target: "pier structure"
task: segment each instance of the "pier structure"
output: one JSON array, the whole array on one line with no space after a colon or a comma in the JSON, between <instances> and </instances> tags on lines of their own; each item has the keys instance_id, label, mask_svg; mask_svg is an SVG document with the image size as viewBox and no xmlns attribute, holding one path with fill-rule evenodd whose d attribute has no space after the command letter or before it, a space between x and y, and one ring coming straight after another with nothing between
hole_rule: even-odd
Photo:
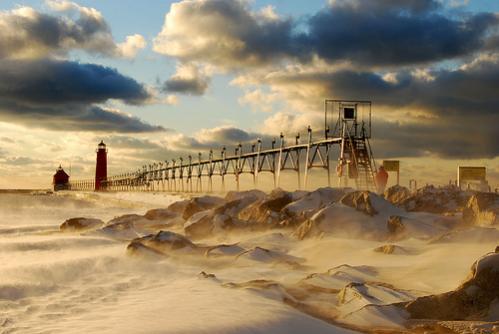
<instances>
[{"instance_id":1,"label":"pier structure","mask_svg":"<svg viewBox=\"0 0 499 334\"><path fill-rule=\"evenodd\" d=\"M282 134L273 140L269 148L264 148L260 139L246 147L239 144L231 151L224 147L216 153L212 150L205 156L201 153L169 160L155 161L137 170L107 177L100 181L99 189L109 191L154 191L177 192L202 192L225 191L227 182L234 182L238 191L241 187L241 175L248 174L252 175L254 189L259 189L259 178L262 173L272 174L273 188L278 188L282 180L282 171L295 171L298 189L306 189L313 169L322 169L326 174L328 187L332 185L332 159L337 158L336 171L340 186L348 185L348 179L353 179L357 188L365 190L375 190L374 179L375 165L369 140L371 136L371 101L362 101L325 100L325 125L321 139L314 139L312 128L308 127L305 139L298 134L289 140ZM96 187L96 180L71 181L71 190L91 190ZM216 177L220 180L221 189L214 189L213 182ZM339 149L339 157L333 157L332 150L336 144Z\"/></svg>"}]
</instances>

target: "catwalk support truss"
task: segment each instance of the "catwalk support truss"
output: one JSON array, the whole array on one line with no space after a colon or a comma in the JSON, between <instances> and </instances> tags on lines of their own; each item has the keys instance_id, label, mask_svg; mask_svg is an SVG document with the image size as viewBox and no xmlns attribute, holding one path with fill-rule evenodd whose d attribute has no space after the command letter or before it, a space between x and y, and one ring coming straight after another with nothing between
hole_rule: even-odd
<instances>
[{"instance_id":1,"label":"catwalk support truss","mask_svg":"<svg viewBox=\"0 0 499 334\"><path fill-rule=\"evenodd\" d=\"M254 188L259 188L259 176L263 173L271 173L274 189L280 186L283 171L295 171L297 189L306 189L311 177L318 174L310 174L311 169L323 169L326 173L327 185L331 186L332 179L331 160L337 158L336 171L339 177L339 186L346 186L349 178L355 180L357 189L374 190L374 172L375 166L369 141L371 133L371 103L367 101L351 101L325 100L325 126L323 139L313 140L312 129L308 127L306 141L302 142L298 134L291 143L287 143L282 133L279 140L274 139L269 148L263 149L261 140L257 140L246 153L240 143L231 155L224 147L216 157L212 150L205 159L200 152L196 157L181 158L151 163L137 171L108 177L102 184L103 189L113 191L154 191L177 192L211 192L217 190L225 191L229 175L234 181L238 191L241 187L241 175L251 174ZM94 180L81 180L71 182L70 189L75 190L94 190ZM221 189L214 189L213 182L216 177L220 181ZM333 157L333 148L337 144L339 148L339 157Z\"/></svg>"}]
</instances>

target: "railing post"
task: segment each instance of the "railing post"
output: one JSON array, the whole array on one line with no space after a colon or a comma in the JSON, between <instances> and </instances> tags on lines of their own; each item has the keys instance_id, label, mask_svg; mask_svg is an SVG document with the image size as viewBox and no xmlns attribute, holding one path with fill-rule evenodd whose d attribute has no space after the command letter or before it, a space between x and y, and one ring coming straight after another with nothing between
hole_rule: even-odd
<instances>
[{"instance_id":1,"label":"railing post","mask_svg":"<svg viewBox=\"0 0 499 334\"><path fill-rule=\"evenodd\" d=\"M255 168L255 188L258 188L258 178L260 170L260 159L261 147L261 143L262 143L260 138L258 138L257 143L257 152Z\"/></svg>"},{"instance_id":2,"label":"railing post","mask_svg":"<svg viewBox=\"0 0 499 334\"><path fill-rule=\"evenodd\" d=\"M277 172L277 178L276 176L277 181L276 182L276 186L279 187L280 185L280 176L282 167L282 156L284 144L284 136L282 132L280 135L280 145L278 157Z\"/></svg>"},{"instance_id":3,"label":"railing post","mask_svg":"<svg viewBox=\"0 0 499 334\"><path fill-rule=\"evenodd\" d=\"M202 163L201 165L202 155L200 151L198 154L198 178L196 187L196 191L198 192L202 192Z\"/></svg>"},{"instance_id":4,"label":"railing post","mask_svg":"<svg viewBox=\"0 0 499 334\"><path fill-rule=\"evenodd\" d=\"M273 187L275 190L276 186L276 166L275 161L276 159L275 152L272 152L272 165L271 167L273 175ZM274 138L271 143L272 151L275 147L276 139Z\"/></svg>"},{"instance_id":5,"label":"railing post","mask_svg":"<svg viewBox=\"0 0 499 334\"><path fill-rule=\"evenodd\" d=\"M298 148L296 150L297 157L296 155L296 166L298 186L298 190L301 190L301 181L300 162L300 154L301 150L302 149ZM299 145L300 143L300 134L298 133L295 138L295 145Z\"/></svg>"},{"instance_id":6,"label":"railing post","mask_svg":"<svg viewBox=\"0 0 499 334\"><path fill-rule=\"evenodd\" d=\"M305 168L304 171L304 180L303 184L305 191L307 187L307 181L309 169L310 150L312 141L312 130L310 126L309 125L307 130L308 132L308 140L306 150Z\"/></svg>"},{"instance_id":7,"label":"railing post","mask_svg":"<svg viewBox=\"0 0 499 334\"><path fill-rule=\"evenodd\" d=\"M209 158L208 177L208 191L210 194L213 190L213 179L212 181L213 173L213 150L210 150L209 153Z\"/></svg>"},{"instance_id":8,"label":"railing post","mask_svg":"<svg viewBox=\"0 0 499 334\"><path fill-rule=\"evenodd\" d=\"M226 156L226 150L225 145L222 149L221 154L222 158L221 177L221 182L222 192L225 193L225 184L226 166L225 158Z\"/></svg>"}]
</instances>

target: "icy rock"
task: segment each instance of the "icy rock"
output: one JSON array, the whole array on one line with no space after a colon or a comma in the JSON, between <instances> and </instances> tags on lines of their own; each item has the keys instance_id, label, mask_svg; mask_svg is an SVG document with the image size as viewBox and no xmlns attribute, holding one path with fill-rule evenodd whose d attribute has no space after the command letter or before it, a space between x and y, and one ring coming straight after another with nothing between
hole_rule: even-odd
<instances>
[{"instance_id":1,"label":"icy rock","mask_svg":"<svg viewBox=\"0 0 499 334\"><path fill-rule=\"evenodd\" d=\"M144 218L151 220L161 220L163 221L173 219L177 217L178 215L177 213L168 209L152 209L148 211L145 213Z\"/></svg>"},{"instance_id":2,"label":"icy rock","mask_svg":"<svg viewBox=\"0 0 499 334\"><path fill-rule=\"evenodd\" d=\"M132 221L124 221L122 222L117 222L109 224L109 223L98 231L102 232L104 234L109 237L121 240L131 240L140 236L140 235L135 229L134 225Z\"/></svg>"},{"instance_id":3,"label":"icy rock","mask_svg":"<svg viewBox=\"0 0 499 334\"><path fill-rule=\"evenodd\" d=\"M184 230L186 234L190 237L195 238L200 238L205 237L210 235L213 228L213 216L209 209L205 211L202 211L194 214L185 222L184 226Z\"/></svg>"},{"instance_id":4,"label":"icy rock","mask_svg":"<svg viewBox=\"0 0 499 334\"><path fill-rule=\"evenodd\" d=\"M402 234L405 230L405 226L402 222L402 217L397 215L393 215L395 216L390 216L387 222L387 229L390 234L395 236L398 235Z\"/></svg>"},{"instance_id":5,"label":"icy rock","mask_svg":"<svg viewBox=\"0 0 499 334\"><path fill-rule=\"evenodd\" d=\"M465 208L463 210L463 219L465 223L469 224L485 226L498 225L499 223L499 195L494 193L477 193L472 195L468 201Z\"/></svg>"},{"instance_id":6,"label":"icy rock","mask_svg":"<svg viewBox=\"0 0 499 334\"><path fill-rule=\"evenodd\" d=\"M267 249L260 247L255 247L255 248L245 251L239 254L236 258L238 260L244 259L247 260L265 263L284 263L289 264L295 266L299 266L299 262L303 262L303 259L288 255L282 252Z\"/></svg>"},{"instance_id":7,"label":"icy rock","mask_svg":"<svg viewBox=\"0 0 499 334\"><path fill-rule=\"evenodd\" d=\"M187 206L190 201L189 199L184 199L186 200L177 201L169 205L167 209L180 215L182 215L184 212Z\"/></svg>"},{"instance_id":8,"label":"icy rock","mask_svg":"<svg viewBox=\"0 0 499 334\"><path fill-rule=\"evenodd\" d=\"M463 320L478 320L483 319L487 316L492 303L499 298L499 253L490 253L477 260L472 266L468 279L460 286L455 290L443 294L420 297L413 301L406 304L405 308L410 314L413 319Z\"/></svg>"},{"instance_id":9,"label":"icy rock","mask_svg":"<svg viewBox=\"0 0 499 334\"><path fill-rule=\"evenodd\" d=\"M110 226L116 224L124 224L122 225L128 224L132 224L139 221L147 220L145 217L137 214L127 214L125 215L119 216L112 219L106 223L106 226Z\"/></svg>"},{"instance_id":10,"label":"icy rock","mask_svg":"<svg viewBox=\"0 0 499 334\"><path fill-rule=\"evenodd\" d=\"M144 216L135 214L129 214L117 217L116 217L109 221L104 228L100 229L110 236L116 237L120 239L132 239L142 235L149 234L165 228L169 225L162 220L153 220L149 219Z\"/></svg>"},{"instance_id":11,"label":"icy rock","mask_svg":"<svg viewBox=\"0 0 499 334\"><path fill-rule=\"evenodd\" d=\"M356 191L347 194L341 198L340 202L345 205L346 205L371 216L372 216L378 213L372 204L371 199L375 195L367 191Z\"/></svg>"},{"instance_id":12,"label":"icy rock","mask_svg":"<svg viewBox=\"0 0 499 334\"><path fill-rule=\"evenodd\" d=\"M240 211L250 204L254 199L244 197L246 198L237 199L226 203L213 209L199 212L190 217L184 224L184 230L187 235L194 238L201 238L209 236L213 233L231 229L233 228L246 226L247 225L236 218Z\"/></svg>"},{"instance_id":13,"label":"icy rock","mask_svg":"<svg viewBox=\"0 0 499 334\"><path fill-rule=\"evenodd\" d=\"M203 196L201 197L193 198L187 203L182 214L183 219L186 220L195 214L199 212L207 210L221 205L225 202L222 198L214 196Z\"/></svg>"},{"instance_id":14,"label":"icy rock","mask_svg":"<svg viewBox=\"0 0 499 334\"><path fill-rule=\"evenodd\" d=\"M60 226L60 230L63 231L83 231L92 229L96 229L102 226L104 223L102 220L98 219L79 217L75 218L72 218L67 220L62 224Z\"/></svg>"},{"instance_id":15,"label":"icy rock","mask_svg":"<svg viewBox=\"0 0 499 334\"><path fill-rule=\"evenodd\" d=\"M386 222L381 222L383 217L379 217L380 219L367 218L365 212L358 210L340 203L334 203L320 210L308 220L301 224L294 232L294 236L300 239L319 236L326 233L339 236L350 238L371 239L382 240L386 239L387 234L386 227Z\"/></svg>"},{"instance_id":16,"label":"icy rock","mask_svg":"<svg viewBox=\"0 0 499 334\"><path fill-rule=\"evenodd\" d=\"M191 251L197 249L197 246L193 243L187 238L179 234L173 232L167 231L160 231L156 234L152 234L139 238L135 239L128 245L127 250L131 251L144 246L154 251L164 254L166 254L171 251L175 251L182 250Z\"/></svg>"},{"instance_id":17,"label":"icy rock","mask_svg":"<svg viewBox=\"0 0 499 334\"><path fill-rule=\"evenodd\" d=\"M263 199L266 195L265 192L259 190L253 189L254 190L242 191L230 191L226 194L225 199L228 203L229 202L237 200L242 200L254 202L254 201Z\"/></svg>"},{"instance_id":18,"label":"icy rock","mask_svg":"<svg viewBox=\"0 0 499 334\"><path fill-rule=\"evenodd\" d=\"M411 196L411 191L407 188L399 185L395 185L385 190L384 195L385 199L393 204L398 205Z\"/></svg>"},{"instance_id":19,"label":"icy rock","mask_svg":"<svg viewBox=\"0 0 499 334\"><path fill-rule=\"evenodd\" d=\"M399 206L403 207L408 211L419 211L435 213L439 214L458 211L463 208L470 195L469 193L461 191L459 188L452 186L437 188L431 185L419 189L409 197L399 203Z\"/></svg>"},{"instance_id":20,"label":"icy rock","mask_svg":"<svg viewBox=\"0 0 499 334\"><path fill-rule=\"evenodd\" d=\"M257 201L243 209L238 215L239 219L252 223L271 225L278 225L283 220L283 216L281 214L281 210L287 205L293 201L293 194L279 189L274 189L269 195L262 199Z\"/></svg>"},{"instance_id":21,"label":"icy rock","mask_svg":"<svg viewBox=\"0 0 499 334\"><path fill-rule=\"evenodd\" d=\"M236 244L229 245L221 244L222 245L218 245L211 247L208 248L205 253L205 256L210 257L236 256L237 255L245 251L245 249L241 247Z\"/></svg>"},{"instance_id":22,"label":"icy rock","mask_svg":"<svg viewBox=\"0 0 499 334\"><path fill-rule=\"evenodd\" d=\"M300 223L309 218L318 210L327 205L339 201L345 194L345 190L341 189L325 188L320 188L308 193L307 193L301 198L286 205L282 210L292 224Z\"/></svg>"},{"instance_id":23,"label":"icy rock","mask_svg":"<svg viewBox=\"0 0 499 334\"><path fill-rule=\"evenodd\" d=\"M378 247L374 249L374 252L382 253L387 254L406 254L408 253L406 249L400 246L399 246L392 244L387 244Z\"/></svg>"}]
</instances>

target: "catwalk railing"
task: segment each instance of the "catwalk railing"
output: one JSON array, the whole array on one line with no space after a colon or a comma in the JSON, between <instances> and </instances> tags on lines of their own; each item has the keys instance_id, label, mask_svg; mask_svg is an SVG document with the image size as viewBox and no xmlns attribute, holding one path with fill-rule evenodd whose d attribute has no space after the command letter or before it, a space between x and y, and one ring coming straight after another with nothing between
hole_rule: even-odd
<instances>
[{"instance_id":1,"label":"catwalk railing","mask_svg":"<svg viewBox=\"0 0 499 334\"><path fill-rule=\"evenodd\" d=\"M102 190L119 191L155 191L178 192L213 192L213 179L219 176L221 183L221 191L225 191L226 181L228 175L234 176L237 190L240 190L240 178L242 174L251 174L253 178L253 186L258 189L259 175L263 173L272 173L274 188L279 187L281 180L281 172L287 170L296 172L299 189L307 187L310 169L318 168L326 170L328 183L331 184L331 171L330 158L332 145L341 144L343 138L329 138L327 129L323 139L316 141L312 141L312 131L309 126L307 141L301 144L299 134L295 137L291 145L286 144L284 137L281 133L278 144L275 138L268 149L262 149L261 139L251 145L251 150L243 153L243 147L240 143L235 149L233 154L229 154L224 146L217 158L211 150L205 160L200 152L196 158L188 156L186 160L182 158L155 162L136 171L108 177L107 180L102 181ZM71 181L71 190L93 190L96 181ZM203 189L203 179L207 185L207 189Z\"/></svg>"}]
</instances>

